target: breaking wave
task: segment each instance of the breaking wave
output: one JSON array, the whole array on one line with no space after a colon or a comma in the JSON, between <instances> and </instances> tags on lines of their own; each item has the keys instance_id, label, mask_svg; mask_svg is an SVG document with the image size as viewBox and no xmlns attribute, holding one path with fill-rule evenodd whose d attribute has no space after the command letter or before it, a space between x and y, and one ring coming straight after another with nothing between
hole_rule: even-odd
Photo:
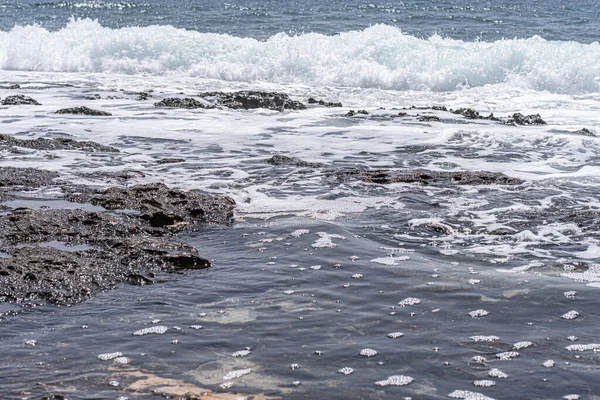
<instances>
[{"instance_id":1,"label":"breaking wave","mask_svg":"<svg viewBox=\"0 0 600 400\"><path fill-rule=\"evenodd\" d=\"M231 81L289 83L408 90L450 91L496 84L507 84L514 87L559 93L587 93L600 91L600 46L598 42L587 44L565 41L547 41L539 37L483 42L468 42L435 36L424 39L405 34L397 28L385 25L376 25L361 31L349 31L333 36L311 33L294 36L281 33L263 41L220 34L198 32L166 26L134 27L111 29L89 19L71 20L64 28L51 32L37 25L17 26L9 31L0 31L0 69L7 70L168 75L172 74Z\"/></svg>"}]
</instances>

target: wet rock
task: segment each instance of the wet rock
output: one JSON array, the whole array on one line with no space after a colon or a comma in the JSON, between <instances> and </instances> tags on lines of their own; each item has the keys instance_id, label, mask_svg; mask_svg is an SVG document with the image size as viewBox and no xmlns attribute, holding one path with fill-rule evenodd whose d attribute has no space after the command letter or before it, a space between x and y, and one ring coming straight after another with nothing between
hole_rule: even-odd
<instances>
[{"instance_id":1,"label":"wet rock","mask_svg":"<svg viewBox=\"0 0 600 400\"><path fill-rule=\"evenodd\" d=\"M154 104L155 107L179 108L190 109L195 109L199 108L206 109L214 108L214 106L206 102L197 100L192 98L166 98Z\"/></svg>"},{"instance_id":2,"label":"wet rock","mask_svg":"<svg viewBox=\"0 0 600 400\"><path fill-rule=\"evenodd\" d=\"M125 169L120 171L98 171L87 173L77 173L78 176L88 179L101 181L104 185L108 183L113 182L120 184L124 183L131 180L145 177L146 175L141 171L129 169ZM86 191L86 188L82 188L81 190Z\"/></svg>"},{"instance_id":3,"label":"wet rock","mask_svg":"<svg viewBox=\"0 0 600 400\"><path fill-rule=\"evenodd\" d=\"M448 111L448 109L444 106L435 105L431 106L418 106L418 107L413 105L407 109L414 110L425 110L444 111Z\"/></svg>"},{"instance_id":4,"label":"wet rock","mask_svg":"<svg viewBox=\"0 0 600 400\"><path fill-rule=\"evenodd\" d=\"M369 170L352 169L335 172L333 176L339 182L358 180L369 183L383 184L398 183L417 183L425 185L446 185L450 184L469 185L490 185L494 184L509 185L516 185L524 182L519 179L510 177L501 173L482 171L428 171L408 173L400 173L390 170Z\"/></svg>"},{"instance_id":5,"label":"wet rock","mask_svg":"<svg viewBox=\"0 0 600 400\"><path fill-rule=\"evenodd\" d=\"M165 164L178 163L185 162L185 159L181 158L164 158L156 161L157 164Z\"/></svg>"},{"instance_id":6,"label":"wet rock","mask_svg":"<svg viewBox=\"0 0 600 400\"><path fill-rule=\"evenodd\" d=\"M574 132L576 134L593 137L597 137L595 136L597 135L590 130L586 128L583 128L579 130Z\"/></svg>"},{"instance_id":7,"label":"wet rock","mask_svg":"<svg viewBox=\"0 0 600 400\"><path fill-rule=\"evenodd\" d=\"M368 115L369 113L365 110L361 110L353 111L355 110L350 110L343 116L350 117L351 117L359 115Z\"/></svg>"},{"instance_id":8,"label":"wet rock","mask_svg":"<svg viewBox=\"0 0 600 400\"><path fill-rule=\"evenodd\" d=\"M311 98L308 99L308 103L310 104L314 104L327 107L343 107L342 103L340 102L326 102L322 100L317 100L311 97Z\"/></svg>"},{"instance_id":9,"label":"wet rock","mask_svg":"<svg viewBox=\"0 0 600 400\"><path fill-rule=\"evenodd\" d=\"M78 141L71 139L62 138L50 139L45 138L31 139L19 139L9 135L4 134L0 134L0 148L5 147L21 147L42 150L79 150L87 152L118 152L120 151L112 147L103 145L90 141Z\"/></svg>"},{"instance_id":10,"label":"wet rock","mask_svg":"<svg viewBox=\"0 0 600 400\"><path fill-rule=\"evenodd\" d=\"M42 105L34 99L28 96L20 95L11 95L13 96L9 96L2 100L2 105Z\"/></svg>"},{"instance_id":11,"label":"wet rock","mask_svg":"<svg viewBox=\"0 0 600 400\"><path fill-rule=\"evenodd\" d=\"M35 188L52 185L53 184L53 180L59 176L57 173L50 171L28 168L2 167L0 170L0 187L5 187L22 186L30 188Z\"/></svg>"},{"instance_id":12,"label":"wet rock","mask_svg":"<svg viewBox=\"0 0 600 400\"><path fill-rule=\"evenodd\" d=\"M479 114L479 112L471 108L459 108L455 110L451 110L449 111L455 114L461 115L468 119L480 119L496 121L501 121L499 120L501 119L494 117L493 113L491 113L487 116L483 116Z\"/></svg>"},{"instance_id":13,"label":"wet rock","mask_svg":"<svg viewBox=\"0 0 600 400\"><path fill-rule=\"evenodd\" d=\"M80 107L68 108L58 110L54 113L59 114L73 114L78 115L99 116L112 116L112 114L108 112L99 110L91 109L85 106Z\"/></svg>"},{"instance_id":14,"label":"wet rock","mask_svg":"<svg viewBox=\"0 0 600 400\"><path fill-rule=\"evenodd\" d=\"M318 168L325 166L321 163L314 163L301 160L282 155L275 155L266 161L270 164L275 165L292 165L301 167Z\"/></svg>"},{"instance_id":15,"label":"wet rock","mask_svg":"<svg viewBox=\"0 0 600 400\"><path fill-rule=\"evenodd\" d=\"M120 283L142 285L154 283L152 277L155 271L177 272L182 270L208 268L211 262L198 256L196 249L189 245L171 240L167 237L153 236L155 229L134 216L116 215L78 210L44 210L16 209L11 214L0 215L0 242L7 244L1 250L13 257L0 259L0 302L5 301L32 304L47 302L63 304L75 304L97 292L109 289ZM47 241L75 244L87 244L95 246L88 250L70 251L59 248L35 245ZM24 247L10 247L21 243L29 244Z\"/></svg>"},{"instance_id":16,"label":"wet rock","mask_svg":"<svg viewBox=\"0 0 600 400\"><path fill-rule=\"evenodd\" d=\"M235 201L227 196L218 196L208 195L196 190L185 192L172 189L161 183L144 184L126 188L110 188L104 191L91 194L77 194L69 197L70 201L87 202L112 210L136 210L142 213L141 217L155 227L161 227L177 225L206 223L227 224L232 222Z\"/></svg>"},{"instance_id":17,"label":"wet rock","mask_svg":"<svg viewBox=\"0 0 600 400\"><path fill-rule=\"evenodd\" d=\"M234 109L253 109L262 108L279 111L290 110L296 110L307 109L303 103L297 101L291 100L287 94L278 92L250 91L239 91L237 92L206 92L198 94L203 98L210 99L217 102L218 105Z\"/></svg>"},{"instance_id":18,"label":"wet rock","mask_svg":"<svg viewBox=\"0 0 600 400\"><path fill-rule=\"evenodd\" d=\"M541 118L540 114L535 114L526 116L520 113L516 113L510 116L506 122L506 124L515 125L544 125L547 123Z\"/></svg>"},{"instance_id":19,"label":"wet rock","mask_svg":"<svg viewBox=\"0 0 600 400\"><path fill-rule=\"evenodd\" d=\"M440 118L436 116L430 115L422 115L417 118L418 121L423 122L439 122L440 120Z\"/></svg>"}]
</instances>

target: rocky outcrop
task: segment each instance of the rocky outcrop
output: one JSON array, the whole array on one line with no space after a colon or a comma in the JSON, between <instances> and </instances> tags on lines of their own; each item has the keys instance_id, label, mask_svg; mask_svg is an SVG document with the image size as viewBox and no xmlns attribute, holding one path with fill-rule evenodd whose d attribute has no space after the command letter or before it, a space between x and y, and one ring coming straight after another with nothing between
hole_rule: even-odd
<instances>
[{"instance_id":1,"label":"rocky outcrop","mask_svg":"<svg viewBox=\"0 0 600 400\"><path fill-rule=\"evenodd\" d=\"M2 105L41 105L39 102L32 98L28 96L20 95L11 95L13 96L8 96L2 100Z\"/></svg>"},{"instance_id":2,"label":"rocky outcrop","mask_svg":"<svg viewBox=\"0 0 600 400\"><path fill-rule=\"evenodd\" d=\"M192 98L166 98L154 104L155 107L179 108L190 109L198 109L196 108L206 109L215 108L215 106L207 102L203 102Z\"/></svg>"},{"instance_id":3,"label":"rocky outcrop","mask_svg":"<svg viewBox=\"0 0 600 400\"><path fill-rule=\"evenodd\" d=\"M510 177L501 173L494 172L480 171L473 172L469 171L428 171L408 173L401 173L389 170L367 170L351 169L335 172L330 177L340 182L353 181L357 180L369 183L383 184L400 183L417 183L425 185L447 185L451 184L458 185L516 185L524 182L519 179Z\"/></svg>"},{"instance_id":4,"label":"rocky outcrop","mask_svg":"<svg viewBox=\"0 0 600 400\"><path fill-rule=\"evenodd\" d=\"M9 135L0 134L0 148L5 147L20 147L41 150L78 150L86 152L118 152L120 151L112 147L103 145L90 141L77 141L72 139L62 138L54 138L50 139L46 138L30 139L19 139Z\"/></svg>"},{"instance_id":5,"label":"rocky outcrop","mask_svg":"<svg viewBox=\"0 0 600 400\"><path fill-rule=\"evenodd\" d=\"M252 91L240 91L236 92L203 92L198 95L206 100L216 102L216 105L234 109L256 109L261 108L279 111L290 110L296 110L307 109L303 103L297 101L291 100L287 94L278 92Z\"/></svg>"},{"instance_id":6,"label":"rocky outcrop","mask_svg":"<svg viewBox=\"0 0 600 400\"><path fill-rule=\"evenodd\" d=\"M69 195L69 199L95 204L109 210L134 210L134 213L113 213L66 209L19 209L0 215L0 251L10 256L0 259L0 301L33 304L47 302L61 304L75 304L97 292L109 289L120 283L142 285L154 283L155 274L160 271L171 272L209 267L211 262L199 256L195 248L172 239L174 233L189 229L196 229L198 225L207 223L228 224L232 221L235 202L226 196L213 196L194 191L184 192L171 189L163 184L157 183L126 188L112 188L99 192L80 193Z\"/></svg>"},{"instance_id":7,"label":"rocky outcrop","mask_svg":"<svg viewBox=\"0 0 600 400\"><path fill-rule=\"evenodd\" d=\"M108 112L99 110L91 109L85 106L80 107L68 108L58 110L54 113L59 114L72 114L77 115L98 116L112 116L112 114Z\"/></svg>"},{"instance_id":8,"label":"rocky outcrop","mask_svg":"<svg viewBox=\"0 0 600 400\"><path fill-rule=\"evenodd\" d=\"M206 268L210 266L210 262L198 256L196 249L186 244L144 234L145 229L137 218L125 216L110 216L106 214L76 210L15 210L11 214L0 216L0 237L4 243L9 243L1 250L12 257L0 259L0 301L33 304L44 302L63 304L75 304L97 292L109 289L120 283L126 283L140 285L153 283L153 277L157 271L175 272L180 270ZM68 251L68 244L86 244L93 245L84 250ZM63 248L52 247L47 241L64 243ZM27 243L27 245L16 247L10 245Z\"/></svg>"},{"instance_id":9,"label":"rocky outcrop","mask_svg":"<svg viewBox=\"0 0 600 400\"><path fill-rule=\"evenodd\" d=\"M323 100L317 100L311 97L312 98L309 98L307 102L312 105L317 105L327 107L343 107L342 103L340 102L326 102Z\"/></svg>"},{"instance_id":10,"label":"rocky outcrop","mask_svg":"<svg viewBox=\"0 0 600 400\"><path fill-rule=\"evenodd\" d=\"M71 201L90 203L94 205L101 206L109 210L135 210L141 213L140 217L154 227L179 226L210 223L219 224L228 224L232 221L235 202L227 196L218 196L208 195L196 190L185 192L171 189L162 183L143 184L127 188L114 187L101 192L75 194L68 197Z\"/></svg>"},{"instance_id":11,"label":"rocky outcrop","mask_svg":"<svg viewBox=\"0 0 600 400\"><path fill-rule=\"evenodd\" d=\"M544 125L547 123L541 118L540 114L535 114L526 116L520 113L516 113L509 117L506 123L512 125Z\"/></svg>"},{"instance_id":12,"label":"rocky outcrop","mask_svg":"<svg viewBox=\"0 0 600 400\"><path fill-rule=\"evenodd\" d=\"M59 176L57 173L51 171L41 170L30 168L0 167L0 188L13 187L37 188L47 186L54 184L53 180Z\"/></svg>"},{"instance_id":13,"label":"rocky outcrop","mask_svg":"<svg viewBox=\"0 0 600 400\"><path fill-rule=\"evenodd\" d=\"M317 163L309 162L286 156L282 155L275 155L268 159L267 163L274 165L292 165L301 167L318 168L325 166L321 163Z\"/></svg>"}]
</instances>

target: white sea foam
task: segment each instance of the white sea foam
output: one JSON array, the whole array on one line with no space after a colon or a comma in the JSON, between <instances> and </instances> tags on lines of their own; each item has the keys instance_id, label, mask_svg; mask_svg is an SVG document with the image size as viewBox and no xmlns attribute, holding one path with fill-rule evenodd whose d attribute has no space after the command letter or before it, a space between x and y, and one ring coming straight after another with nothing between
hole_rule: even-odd
<instances>
[{"instance_id":1,"label":"white sea foam","mask_svg":"<svg viewBox=\"0 0 600 400\"><path fill-rule=\"evenodd\" d=\"M505 83L520 87L553 92L594 92L599 90L600 66L600 45L561 41L547 41L539 37L483 42L467 42L434 36L422 39L403 33L393 26L376 25L361 31L351 31L332 36L311 33L293 36L281 33L262 41L223 34L203 33L166 26L134 27L111 29L89 19L70 21L64 28L51 32L39 26L17 26L8 32L0 32L0 68L7 70L122 73L127 74L182 74L193 77L238 81L296 82L304 84L443 91Z\"/></svg>"}]
</instances>

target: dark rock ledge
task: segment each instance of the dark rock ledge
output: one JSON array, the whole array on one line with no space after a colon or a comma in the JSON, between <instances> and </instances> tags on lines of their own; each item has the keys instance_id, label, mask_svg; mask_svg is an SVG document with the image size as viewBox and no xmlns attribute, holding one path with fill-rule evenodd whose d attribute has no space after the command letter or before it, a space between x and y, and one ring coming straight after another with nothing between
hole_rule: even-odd
<instances>
[{"instance_id":1,"label":"dark rock ledge","mask_svg":"<svg viewBox=\"0 0 600 400\"><path fill-rule=\"evenodd\" d=\"M79 150L87 152L118 152L120 151L112 147L103 145L90 141L77 141L72 139L62 138L58 138L18 139L13 136L4 134L0 134L0 148L7 148L20 147L41 150Z\"/></svg>"},{"instance_id":2,"label":"dark rock ledge","mask_svg":"<svg viewBox=\"0 0 600 400\"><path fill-rule=\"evenodd\" d=\"M140 285L153 284L158 272L179 272L185 270L207 268L211 263L200 256L195 248L174 238L177 232L197 229L204 224L231 224L235 202L226 196L213 196L194 191L185 192L172 189L163 184L156 183L125 188L111 188L104 191L94 191L88 188L78 188L80 192L67 195L68 200L96 204L108 210L127 210L136 212L100 212L71 209L16 209L0 214L0 251L9 257L0 258L0 302L13 302L29 306L46 303L63 304L75 304L98 292L110 289L121 283ZM0 189L14 189L17 184L29 188L55 185L56 173L30 169L0 168ZM64 191L75 190L65 186Z\"/></svg>"}]
</instances>

